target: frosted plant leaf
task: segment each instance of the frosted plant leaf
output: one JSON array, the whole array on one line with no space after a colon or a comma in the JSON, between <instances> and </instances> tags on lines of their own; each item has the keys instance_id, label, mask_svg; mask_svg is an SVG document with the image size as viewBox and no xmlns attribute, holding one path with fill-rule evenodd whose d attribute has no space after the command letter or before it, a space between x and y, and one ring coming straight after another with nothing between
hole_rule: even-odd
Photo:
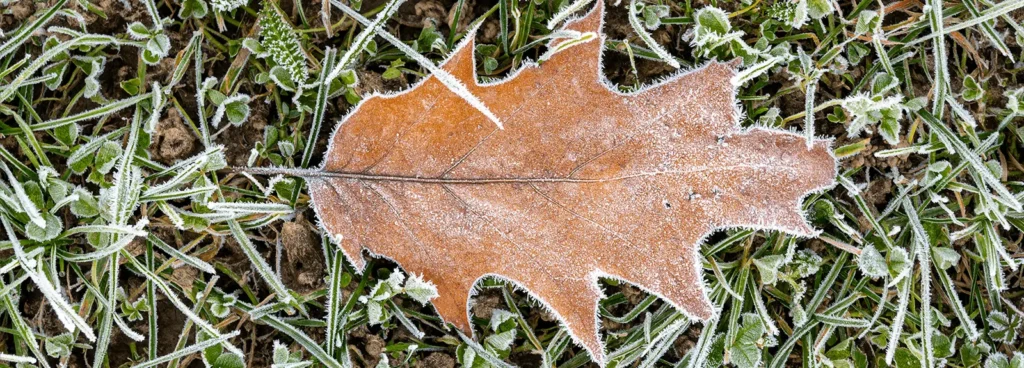
<instances>
[{"instance_id":1,"label":"frosted plant leaf","mask_svg":"<svg viewBox=\"0 0 1024 368\"><path fill-rule=\"evenodd\" d=\"M391 273L386 281L384 281L388 287L392 290L392 294L395 291L400 290L406 278L404 274L400 271L396 270Z\"/></svg>"},{"instance_id":2,"label":"frosted plant leaf","mask_svg":"<svg viewBox=\"0 0 1024 368\"><path fill-rule=\"evenodd\" d=\"M754 314L747 313L742 316L740 326L736 334L734 342L728 348L730 360L737 368L755 368L759 366L761 359L761 340L764 336L765 332L763 321Z\"/></svg>"},{"instance_id":3,"label":"frosted plant leaf","mask_svg":"<svg viewBox=\"0 0 1024 368\"><path fill-rule=\"evenodd\" d=\"M810 18L815 19L820 19L833 13L835 9L831 0L806 0L807 4L807 11Z\"/></svg>"},{"instance_id":4,"label":"frosted plant leaf","mask_svg":"<svg viewBox=\"0 0 1024 368\"><path fill-rule=\"evenodd\" d=\"M964 100L969 101L975 101L981 98L984 92L983 89L975 79L972 75L966 75L963 81L963 85L962 96Z\"/></svg>"},{"instance_id":5,"label":"frosted plant leaf","mask_svg":"<svg viewBox=\"0 0 1024 368\"><path fill-rule=\"evenodd\" d=\"M959 261L961 257L960 254L953 249L948 247L936 247L932 249L933 255L937 261L937 265L940 270L945 270L956 265Z\"/></svg>"},{"instance_id":6,"label":"frosted plant leaf","mask_svg":"<svg viewBox=\"0 0 1024 368\"><path fill-rule=\"evenodd\" d=\"M75 60L84 64L87 66L85 70L87 74L84 80L85 85L83 91L83 97L90 98L96 96L99 90L99 83L98 78L102 72L107 58L101 57L76 57Z\"/></svg>"},{"instance_id":7,"label":"frosted plant leaf","mask_svg":"<svg viewBox=\"0 0 1024 368\"><path fill-rule=\"evenodd\" d=\"M216 318L226 318L230 313L231 309L237 301L237 296L234 294L226 294L220 293L219 297L215 295L209 297L208 300L210 304L210 311Z\"/></svg>"},{"instance_id":8,"label":"frosted plant leaf","mask_svg":"<svg viewBox=\"0 0 1024 368\"><path fill-rule=\"evenodd\" d=\"M855 27L855 34L860 35L874 32L877 28L881 19L878 12L871 10L864 10L859 14L857 23Z\"/></svg>"},{"instance_id":9,"label":"frosted plant leaf","mask_svg":"<svg viewBox=\"0 0 1024 368\"><path fill-rule=\"evenodd\" d=\"M927 170L921 184L924 187L929 187L949 177L952 172L952 166L948 161L940 160L941 161L936 161L928 166ZM939 190L943 188L935 188Z\"/></svg>"},{"instance_id":10,"label":"frosted plant leaf","mask_svg":"<svg viewBox=\"0 0 1024 368\"><path fill-rule=\"evenodd\" d=\"M150 65L154 65L169 54L170 50L170 40L168 36L162 33L161 33L151 35L146 41L142 56L143 60Z\"/></svg>"},{"instance_id":11,"label":"frosted plant leaf","mask_svg":"<svg viewBox=\"0 0 1024 368\"><path fill-rule=\"evenodd\" d=\"M491 318L489 322L489 326L493 334L487 337L484 342L485 347L493 351L504 351L510 349L516 337L517 326L516 315L508 311L499 309L495 309L492 314Z\"/></svg>"},{"instance_id":12,"label":"frosted plant leaf","mask_svg":"<svg viewBox=\"0 0 1024 368\"><path fill-rule=\"evenodd\" d=\"M778 279L779 271L785 261L785 255L769 255L757 258L752 261L757 268L761 277L762 284L769 285L773 285Z\"/></svg>"},{"instance_id":13,"label":"frosted plant leaf","mask_svg":"<svg viewBox=\"0 0 1024 368\"><path fill-rule=\"evenodd\" d=\"M1021 324L1021 317L1016 314L1012 314L1008 315L1000 311L993 311L988 315L989 331L989 337L996 341L1008 344L1012 344L1016 341Z\"/></svg>"},{"instance_id":14,"label":"frosted plant leaf","mask_svg":"<svg viewBox=\"0 0 1024 368\"><path fill-rule=\"evenodd\" d=\"M885 260L877 249L872 244L868 244L864 246L858 259L858 265L860 270L866 275L874 279L888 275L888 267Z\"/></svg>"},{"instance_id":15,"label":"frosted plant leaf","mask_svg":"<svg viewBox=\"0 0 1024 368\"><path fill-rule=\"evenodd\" d=\"M295 82L291 70L282 65L277 65L272 67L268 74L269 79L276 85L285 91L294 92L299 90L299 85Z\"/></svg>"},{"instance_id":16,"label":"frosted plant leaf","mask_svg":"<svg viewBox=\"0 0 1024 368\"><path fill-rule=\"evenodd\" d=\"M151 32L143 23L136 21L128 25L127 31L129 35L132 39L138 40L142 40L151 37Z\"/></svg>"},{"instance_id":17,"label":"frosted plant leaf","mask_svg":"<svg viewBox=\"0 0 1024 368\"><path fill-rule=\"evenodd\" d=\"M637 14L639 12L645 12L646 9L644 5L636 0L630 0L628 15L629 22L637 37L660 59L674 68L680 68L679 62L653 38L644 28L645 28ZM648 15L651 20L645 25L649 29L656 28L660 21L657 10L653 10L653 14ZM664 8L666 16L668 11L667 6Z\"/></svg>"},{"instance_id":18,"label":"frosted plant leaf","mask_svg":"<svg viewBox=\"0 0 1024 368\"><path fill-rule=\"evenodd\" d=\"M484 342L487 347L497 351L503 351L509 349L514 341L516 336L516 329L510 329L507 331L496 333L487 337Z\"/></svg>"},{"instance_id":19,"label":"frosted plant leaf","mask_svg":"<svg viewBox=\"0 0 1024 368\"><path fill-rule=\"evenodd\" d=\"M796 253L793 262L795 274L799 278L803 278L817 273L824 260L811 249L803 249Z\"/></svg>"},{"instance_id":20,"label":"frosted plant leaf","mask_svg":"<svg viewBox=\"0 0 1024 368\"><path fill-rule=\"evenodd\" d=\"M696 33L695 42L699 45L703 45L710 42L714 42L719 38L730 33L732 29L731 24L728 19L728 15L721 9L714 7L706 7L697 11L694 16L696 23L695 31Z\"/></svg>"},{"instance_id":21,"label":"frosted plant leaf","mask_svg":"<svg viewBox=\"0 0 1024 368\"><path fill-rule=\"evenodd\" d=\"M290 353L287 346L283 344L278 340L274 340L273 346L273 350L272 359L274 364L282 364L289 363L290 357Z\"/></svg>"},{"instance_id":22,"label":"frosted plant leaf","mask_svg":"<svg viewBox=\"0 0 1024 368\"><path fill-rule=\"evenodd\" d=\"M380 302L373 300L369 300L365 302L366 304L366 311L368 319L368 323L371 325L377 325L382 323L390 318L389 314L384 310L382 305Z\"/></svg>"},{"instance_id":23,"label":"frosted plant leaf","mask_svg":"<svg viewBox=\"0 0 1024 368\"><path fill-rule=\"evenodd\" d=\"M294 172L306 178L312 201L326 233L344 236L338 247L359 272L366 266L362 251L392 259L408 272L435 284L438 296L431 301L441 317L467 334L472 332L466 306L476 280L488 275L507 278L527 290L564 322L573 340L604 364L605 356L594 317L600 295L596 279L607 274L641 286L693 319L708 320L715 312L707 298L697 254L702 237L722 227L767 228L801 236L817 235L798 210L801 197L834 185L835 163L829 141L814 139L809 149L803 135L764 128L740 128L735 101L735 66L715 62L628 95L611 90L602 76L599 61L605 39L600 30L604 4L600 1L586 17L568 23L565 30L597 35L520 72L503 82L477 84L472 40L459 45L442 67L504 122L503 129L432 75L411 90L395 95L367 97L338 124L320 169ZM374 304L392 286L380 282L363 301L374 320L384 320L387 309ZM557 48L566 38L554 38L548 48ZM544 95L544 105L533 102Z\"/></svg>"},{"instance_id":24,"label":"frosted plant leaf","mask_svg":"<svg viewBox=\"0 0 1024 368\"><path fill-rule=\"evenodd\" d=\"M242 42L242 46L250 51L254 55L259 58L263 58L268 56L260 43L256 40L252 38L245 38Z\"/></svg>"},{"instance_id":25,"label":"frosted plant leaf","mask_svg":"<svg viewBox=\"0 0 1024 368\"><path fill-rule=\"evenodd\" d=\"M698 10L693 14L696 21L694 29L694 35L691 43L696 49L695 54L700 57L707 57L717 48L721 46L731 46L732 43L738 42L747 45L741 41L743 33L739 31L733 31L727 15L724 11L718 8L709 6Z\"/></svg>"},{"instance_id":26,"label":"frosted plant leaf","mask_svg":"<svg viewBox=\"0 0 1024 368\"><path fill-rule=\"evenodd\" d=\"M403 284L406 280L406 276L401 272L396 270L390 274L388 279L378 281L368 294L360 297L359 301L366 305L366 312L371 325L379 324L389 320L391 316L389 311L383 307L390 299L403 291ZM426 295L424 290L417 290L418 295L413 297L414 299ZM425 287L422 285L415 285L419 288ZM422 284L422 278L417 277Z\"/></svg>"},{"instance_id":27,"label":"frosted plant leaf","mask_svg":"<svg viewBox=\"0 0 1024 368\"><path fill-rule=\"evenodd\" d=\"M1004 353L998 352L992 354L986 359L984 368L1024 368L1024 355L1019 352L1014 352L1012 359L1008 358Z\"/></svg>"},{"instance_id":28,"label":"frosted plant leaf","mask_svg":"<svg viewBox=\"0 0 1024 368\"><path fill-rule=\"evenodd\" d=\"M648 30L656 30L661 24L661 19L670 15L670 7L666 5L644 5L643 7L642 14L645 27Z\"/></svg>"},{"instance_id":29,"label":"frosted plant leaf","mask_svg":"<svg viewBox=\"0 0 1024 368\"><path fill-rule=\"evenodd\" d=\"M98 202L93 194L81 188L76 188L73 195L77 195L77 199L70 204L69 207L73 215L79 218L88 218L96 216L100 213Z\"/></svg>"},{"instance_id":30,"label":"frosted plant leaf","mask_svg":"<svg viewBox=\"0 0 1024 368\"><path fill-rule=\"evenodd\" d=\"M25 227L25 233L29 239L36 241L43 242L51 240L57 237L63 230L63 223L60 218L49 212L42 212L41 215L45 221L45 226L41 227L34 222L29 222Z\"/></svg>"},{"instance_id":31,"label":"frosted plant leaf","mask_svg":"<svg viewBox=\"0 0 1024 368\"><path fill-rule=\"evenodd\" d=\"M1007 92L1005 95L1007 98L1007 102L1006 107L1015 115L1019 115L1024 114L1024 88L1019 88Z\"/></svg>"},{"instance_id":32,"label":"frosted plant leaf","mask_svg":"<svg viewBox=\"0 0 1024 368\"><path fill-rule=\"evenodd\" d=\"M302 350L290 352L288 346L275 339L273 347L272 360L271 368L302 368L312 366L312 362L303 360Z\"/></svg>"},{"instance_id":33,"label":"frosted plant leaf","mask_svg":"<svg viewBox=\"0 0 1024 368\"><path fill-rule=\"evenodd\" d=\"M807 0L798 0L796 1L788 1L776 2L768 7L767 14L789 27L796 29L801 27L807 22L809 10Z\"/></svg>"},{"instance_id":34,"label":"frosted plant leaf","mask_svg":"<svg viewBox=\"0 0 1024 368\"><path fill-rule=\"evenodd\" d=\"M909 263L909 256L906 250L902 248L893 248L888 251L888 268L890 276L893 280L894 283L909 273L911 266Z\"/></svg>"},{"instance_id":35,"label":"frosted plant leaf","mask_svg":"<svg viewBox=\"0 0 1024 368\"><path fill-rule=\"evenodd\" d=\"M248 3L248 1L244 0L210 0L210 4L212 8L216 11L221 12L226 12L231 11Z\"/></svg>"},{"instance_id":36,"label":"frosted plant leaf","mask_svg":"<svg viewBox=\"0 0 1024 368\"><path fill-rule=\"evenodd\" d=\"M201 19L205 17L209 11L209 8L205 0L181 0L181 6L178 11L178 17L183 20L190 18Z\"/></svg>"},{"instance_id":37,"label":"frosted plant leaf","mask_svg":"<svg viewBox=\"0 0 1024 368\"><path fill-rule=\"evenodd\" d=\"M806 0L799 0L795 2L795 7L793 13L793 18L789 20L788 25L795 29L801 28L807 23L809 14L808 1Z\"/></svg>"},{"instance_id":38,"label":"frosted plant leaf","mask_svg":"<svg viewBox=\"0 0 1024 368\"><path fill-rule=\"evenodd\" d=\"M868 128L877 125L880 133L887 143L895 145L899 139L900 123L902 119L904 106L902 105L903 97L899 95L886 97L871 96L861 93L846 98L841 102L841 106L848 111L853 118L847 129L849 138L858 136Z\"/></svg>"},{"instance_id":39,"label":"frosted plant leaf","mask_svg":"<svg viewBox=\"0 0 1024 368\"><path fill-rule=\"evenodd\" d=\"M274 62L286 70L291 82L297 85L305 82L308 77L308 68L306 63L305 54L301 47L300 41L294 29L275 7L274 3L266 2L261 10L259 20L260 28L261 46Z\"/></svg>"},{"instance_id":40,"label":"frosted plant leaf","mask_svg":"<svg viewBox=\"0 0 1024 368\"><path fill-rule=\"evenodd\" d=\"M31 223L38 227L46 227L47 223L37 205L29 196L26 192L24 186L15 176L6 163L0 160L0 167L6 175L7 182L3 184L9 184L15 198L9 201L13 206L19 207L18 209L29 217Z\"/></svg>"},{"instance_id":41,"label":"frosted plant leaf","mask_svg":"<svg viewBox=\"0 0 1024 368\"><path fill-rule=\"evenodd\" d=\"M68 332L55 336L46 338L45 343L45 349L48 356L55 358L59 358L69 356L71 352L72 345L74 342L74 338L72 334Z\"/></svg>"},{"instance_id":42,"label":"frosted plant leaf","mask_svg":"<svg viewBox=\"0 0 1024 368\"><path fill-rule=\"evenodd\" d=\"M421 304L425 304L438 296L437 287L428 281L423 280L421 276L413 274L406 282L404 288L404 293Z\"/></svg>"},{"instance_id":43,"label":"frosted plant leaf","mask_svg":"<svg viewBox=\"0 0 1024 368\"><path fill-rule=\"evenodd\" d=\"M227 118L228 122L234 126L238 126L247 120L250 112L249 104L250 96L243 94L239 94L223 99L218 105L214 115L209 122L214 128L218 127L222 119Z\"/></svg>"},{"instance_id":44,"label":"frosted plant leaf","mask_svg":"<svg viewBox=\"0 0 1024 368\"><path fill-rule=\"evenodd\" d=\"M288 141L278 141L277 145L279 150L281 154L287 157L294 155L295 150L293 142Z\"/></svg>"},{"instance_id":45,"label":"frosted plant leaf","mask_svg":"<svg viewBox=\"0 0 1024 368\"><path fill-rule=\"evenodd\" d=\"M489 322L489 326L491 330L496 332L500 330L503 324L510 321L514 321L515 314L505 310L501 309L494 309L491 317Z\"/></svg>"}]
</instances>

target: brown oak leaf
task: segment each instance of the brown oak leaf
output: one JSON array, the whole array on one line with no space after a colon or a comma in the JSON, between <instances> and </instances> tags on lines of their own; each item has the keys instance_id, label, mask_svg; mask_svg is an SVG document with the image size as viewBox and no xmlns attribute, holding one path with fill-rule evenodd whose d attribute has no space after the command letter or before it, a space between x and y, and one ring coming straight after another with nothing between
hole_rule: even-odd
<instances>
[{"instance_id":1,"label":"brown oak leaf","mask_svg":"<svg viewBox=\"0 0 1024 368\"><path fill-rule=\"evenodd\" d=\"M436 285L439 296L432 301L442 319L471 335L467 304L476 281L492 275L512 281L551 310L598 363L605 359L595 311L602 294L596 279L606 277L627 281L658 295L692 318L706 320L716 313L706 296L698 250L703 238L717 229L737 227L780 230L802 236L815 235L798 208L803 196L832 186L836 170L830 140L814 140L810 146L802 136L786 131L738 126L740 114L735 102L734 66L717 62L674 76L636 93L622 94L610 88L601 71L603 35L554 54L540 65L527 66L506 80L487 84L476 83L472 40L463 43L443 65L503 122L503 130L432 76L402 94L369 96L338 124L320 172L308 177L311 196L323 227L338 240L345 256L360 270L365 266L362 250L394 260L409 273L419 274ZM604 9L599 0L593 11L565 26L571 31L600 33Z\"/></svg>"}]
</instances>

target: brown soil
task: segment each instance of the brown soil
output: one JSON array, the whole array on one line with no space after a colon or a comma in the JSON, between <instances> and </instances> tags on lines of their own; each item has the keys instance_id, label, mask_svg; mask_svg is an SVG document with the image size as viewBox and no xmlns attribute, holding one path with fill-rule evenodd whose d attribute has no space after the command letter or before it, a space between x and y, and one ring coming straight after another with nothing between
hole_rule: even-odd
<instances>
[{"instance_id":1,"label":"brown soil","mask_svg":"<svg viewBox=\"0 0 1024 368\"><path fill-rule=\"evenodd\" d=\"M324 287L324 277L326 276L323 250L321 246L320 237L315 231L314 225L302 219L291 222L287 222L282 225L279 237L284 253L281 262L281 278L288 288L303 294L309 293Z\"/></svg>"},{"instance_id":2,"label":"brown soil","mask_svg":"<svg viewBox=\"0 0 1024 368\"><path fill-rule=\"evenodd\" d=\"M185 124L180 114L176 108L168 108L164 119L160 121L151 139L150 153L156 161L166 164L172 164L178 160L190 157L197 151L197 147L198 139L189 129Z\"/></svg>"}]
</instances>

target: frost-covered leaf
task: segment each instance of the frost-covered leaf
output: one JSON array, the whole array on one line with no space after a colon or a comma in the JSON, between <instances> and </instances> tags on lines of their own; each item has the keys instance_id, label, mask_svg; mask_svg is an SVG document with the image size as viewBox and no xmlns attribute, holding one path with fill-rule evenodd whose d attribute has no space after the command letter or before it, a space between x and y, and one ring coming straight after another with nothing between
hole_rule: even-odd
<instances>
[{"instance_id":1,"label":"frost-covered leaf","mask_svg":"<svg viewBox=\"0 0 1024 368\"><path fill-rule=\"evenodd\" d=\"M387 355L382 353L375 368L391 368L389 359Z\"/></svg>"},{"instance_id":2,"label":"frost-covered leaf","mask_svg":"<svg viewBox=\"0 0 1024 368\"><path fill-rule=\"evenodd\" d=\"M225 12L233 10L248 3L248 0L210 0L211 7L216 11Z\"/></svg>"},{"instance_id":3,"label":"frost-covered leaf","mask_svg":"<svg viewBox=\"0 0 1024 368\"><path fill-rule=\"evenodd\" d=\"M238 126L247 120L250 112L249 104L250 96L243 94L239 94L223 99L217 103L217 108L214 115L210 121L211 126L216 128L224 118L227 118L228 122L234 126Z\"/></svg>"},{"instance_id":4,"label":"frost-covered leaf","mask_svg":"<svg viewBox=\"0 0 1024 368\"><path fill-rule=\"evenodd\" d=\"M1021 317L1016 314L1012 314L1008 315L1000 311L993 311L988 315L989 331L989 337L996 341L1005 343L1012 344L1016 341L1021 324Z\"/></svg>"},{"instance_id":5,"label":"frost-covered leaf","mask_svg":"<svg viewBox=\"0 0 1024 368\"><path fill-rule=\"evenodd\" d=\"M72 346L74 342L74 337L69 331L56 336L46 338L45 343L45 349L48 356L55 358L62 358L70 355Z\"/></svg>"},{"instance_id":6,"label":"frost-covered leaf","mask_svg":"<svg viewBox=\"0 0 1024 368\"><path fill-rule=\"evenodd\" d=\"M30 222L26 225L25 232L29 239L41 242L49 241L57 237L63 230L63 223L60 218L48 212L42 212L41 214L45 221L45 226L43 227L38 226L35 222Z\"/></svg>"},{"instance_id":7,"label":"frost-covered leaf","mask_svg":"<svg viewBox=\"0 0 1024 368\"><path fill-rule=\"evenodd\" d=\"M833 361L833 364L838 361L842 361L850 358L851 354L850 350L851 344L851 339L845 339L840 342L832 347L824 354L829 360Z\"/></svg>"},{"instance_id":8,"label":"frost-covered leaf","mask_svg":"<svg viewBox=\"0 0 1024 368\"><path fill-rule=\"evenodd\" d=\"M937 161L928 166L926 173L922 182L922 185L927 187L944 180L952 173L952 166L948 161L942 160L941 161ZM943 188L935 188L939 190Z\"/></svg>"},{"instance_id":9,"label":"frost-covered leaf","mask_svg":"<svg viewBox=\"0 0 1024 368\"><path fill-rule=\"evenodd\" d=\"M289 363L291 356L287 346L283 344L279 341L275 339L273 346L273 350L272 359L274 364L282 364Z\"/></svg>"},{"instance_id":10,"label":"frost-covered leaf","mask_svg":"<svg viewBox=\"0 0 1024 368\"><path fill-rule=\"evenodd\" d=\"M726 13L722 10L711 5L697 10L694 14L695 24L691 43L695 48L694 54L699 57L708 57L723 49L730 53L729 57L743 57L745 62L750 64L755 60L758 52L741 39L743 31L734 31Z\"/></svg>"},{"instance_id":11,"label":"frost-covered leaf","mask_svg":"<svg viewBox=\"0 0 1024 368\"><path fill-rule=\"evenodd\" d=\"M142 57L147 64L154 65L159 62L162 58L166 57L170 51L170 39L166 34L158 33L159 34L152 35L146 42Z\"/></svg>"},{"instance_id":12,"label":"frost-covered leaf","mask_svg":"<svg viewBox=\"0 0 1024 368\"><path fill-rule=\"evenodd\" d=\"M911 266L909 263L909 256L906 250L902 248L891 248L888 253L888 270L891 277L896 280L905 275L909 271Z\"/></svg>"},{"instance_id":13,"label":"frost-covered leaf","mask_svg":"<svg viewBox=\"0 0 1024 368\"><path fill-rule=\"evenodd\" d=\"M777 280L779 271L785 260L785 255L767 255L753 260L754 265L756 266L761 276L762 283L766 285L773 285Z\"/></svg>"},{"instance_id":14,"label":"frost-covered leaf","mask_svg":"<svg viewBox=\"0 0 1024 368\"><path fill-rule=\"evenodd\" d=\"M906 348L899 348L895 351L894 358L894 366L897 368L917 368L922 367L921 359L910 350Z\"/></svg>"},{"instance_id":15,"label":"frost-covered leaf","mask_svg":"<svg viewBox=\"0 0 1024 368\"><path fill-rule=\"evenodd\" d=\"M655 30L661 25L661 18L668 17L670 9L668 5L645 5L642 11L643 19L645 27L649 30Z\"/></svg>"},{"instance_id":16,"label":"frost-covered leaf","mask_svg":"<svg viewBox=\"0 0 1024 368\"><path fill-rule=\"evenodd\" d=\"M831 0L807 0L807 11L809 16L813 19L820 19L825 17L829 15L834 12L834 8Z\"/></svg>"},{"instance_id":17,"label":"frost-covered leaf","mask_svg":"<svg viewBox=\"0 0 1024 368\"><path fill-rule=\"evenodd\" d=\"M782 1L773 3L768 9L767 13L772 17L789 27L794 29L802 27L808 20L809 9L807 0L798 0L794 1Z\"/></svg>"},{"instance_id":18,"label":"frost-covered leaf","mask_svg":"<svg viewBox=\"0 0 1024 368\"><path fill-rule=\"evenodd\" d=\"M487 337L484 342L485 346L496 351L504 351L509 349L514 341L516 336L516 323L514 314L505 310L495 309L492 314L489 326L494 334Z\"/></svg>"},{"instance_id":19,"label":"frost-covered leaf","mask_svg":"<svg viewBox=\"0 0 1024 368\"><path fill-rule=\"evenodd\" d=\"M268 75L269 79L273 81L275 85L276 85L287 91L293 92L297 90L298 87L288 69L279 65L272 67Z\"/></svg>"},{"instance_id":20,"label":"frost-covered leaf","mask_svg":"<svg viewBox=\"0 0 1024 368\"><path fill-rule=\"evenodd\" d=\"M230 353L226 353L218 356L216 360L211 364L211 368L245 368L246 366L244 361L242 357L236 354Z\"/></svg>"},{"instance_id":21,"label":"frost-covered leaf","mask_svg":"<svg viewBox=\"0 0 1024 368\"><path fill-rule=\"evenodd\" d=\"M960 254L953 249L948 247L936 247L932 249L933 256L940 270L945 270L956 265L960 259Z\"/></svg>"},{"instance_id":22,"label":"frost-covered leaf","mask_svg":"<svg viewBox=\"0 0 1024 368\"><path fill-rule=\"evenodd\" d=\"M934 355L936 358L943 359L948 358L954 355L956 351L955 347L957 342L955 337L949 338L951 337L941 334L934 334L932 340L933 340L932 344L934 351Z\"/></svg>"},{"instance_id":23,"label":"frost-covered leaf","mask_svg":"<svg viewBox=\"0 0 1024 368\"><path fill-rule=\"evenodd\" d=\"M233 294L220 294L209 297L208 301L210 305L210 312L218 318L223 318L227 317L235 303L237 302L237 297Z\"/></svg>"},{"instance_id":24,"label":"frost-covered leaf","mask_svg":"<svg viewBox=\"0 0 1024 368\"><path fill-rule=\"evenodd\" d=\"M795 277L799 278L803 278L817 273L824 260L811 249L802 249L794 254L793 264Z\"/></svg>"},{"instance_id":25,"label":"frost-covered leaf","mask_svg":"<svg viewBox=\"0 0 1024 368\"><path fill-rule=\"evenodd\" d=\"M991 350L991 347L983 340L979 340L976 342L965 341L959 348L960 354L959 352L960 362L966 367L973 367L980 366L985 358Z\"/></svg>"},{"instance_id":26,"label":"frost-covered leaf","mask_svg":"<svg viewBox=\"0 0 1024 368\"><path fill-rule=\"evenodd\" d=\"M872 96L864 93L849 96L841 102L842 107L850 113L852 119L847 129L849 137L855 137L868 128L877 125L880 135L890 144L894 145L898 143L900 130L900 121L903 117L904 104L902 105L903 97L899 95L884 97L885 92L891 89L893 85L889 83L890 79L882 79L876 78L872 84L875 92Z\"/></svg>"},{"instance_id":27,"label":"frost-covered leaf","mask_svg":"<svg viewBox=\"0 0 1024 368\"><path fill-rule=\"evenodd\" d=\"M996 353L989 356L985 362L985 368L1024 368L1024 356L1019 352L1014 352L1012 359L1007 357L1004 353Z\"/></svg>"},{"instance_id":28,"label":"frost-covered leaf","mask_svg":"<svg viewBox=\"0 0 1024 368\"><path fill-rule=\"evenodd\" d=\"M180 8L178 12L178 17L182 19L186 19L190 18L201 19L207 15L208 11L208 6L204 0L183 0ZM216 4L218 0L213 0Z\"/></svg>"},{"instance_id":29,"label":"frost-covered leaf","mask_svg":"<svg viewBox=\"0 0 1024 368\"><path fill-rule=\"evenodd\" d=\"M151 37L151 31L142 23L137 21L132 23L127 27L127 31L130 37L137 40L142 40Z\"/></svg>"},{"instance_id":30,"label":"frost-covered leaf","mask_svg":"<svg viewBox=\"0 0 1024 368\"><path fill-rule=\"evenodd\" d=\"M429 282L422 279L422 277L414 274L409 277L405 284L404 289L405 294L422 304L425 304L438 296L438 294L436 286Z\"/></svg>"},{"instance_id":31,"label":"frost-covered leaf","mask_svg":"<svg viewBox=\"0 0 1024 368\"><path fill-rule=\"evenodd\" d=\"M982 88L972 75L966 75L963 81L963 86L962 97L967 101L975 101L981 98L983 94L983 90Z\"/></svg>"},{"instance_id":32,"label":"frost-covered leaf","mask_svg":"<svg viewBox=\"0 0 1024 368\"><path fill-rule=\"evenodd\" d=\"M875 11L871 10L865 10L860 12L855 29L855 33L858 35L869 33L875 30L880 20L879 14Z\"/></svg>"},{"instance_id":33,"label":"frost-covered leaf","mask_svg":"<svg viewBox=\"0 0 1024 368\"><path fill-rule=\"evenodd\" d=\"M377 325L382 323L390 319L390 315L387 310L385 310L380 302L373 300L366 300L366 311L368 319L368 323L371 325Z\"/></svg>"},{"instance_id":34,"label":"frost-covered leaf","mask_svg":"<svg viewBox=\"0 0 1024 368\"><path fill-rule=\"evenodd\" d=\"M116 159L121 156L123 150L121 146L118 142L108 141L102 144L97 151L93 162L97 171L102 174L107 174L116 164Z\"/></svg>"},{"instance_id":35,"label":"frost-covered leaf","mask_svg":"<svg viewBox=\"0 0 1024 368\"><path fill-rule=\"evenodd\" d=\"M883 277L888 275L888 266L885 259L877 249L872 245L869 244L864 246L858 260L859 269L868 277L875 278Z\"/></svg>"},{"instance_id":36,"label":"frost-covered leaf","mask_svg":"<svg viewBox=\"0 0 1024 368\"><path fill-rule=\"evenodd\" d=\"M741 319L741 323L733 342L728 349L731 361L737 368L755 368L760 364L761 358L761 348L764 344L760 341L763 339L765 332L763 321L756 315L752 314L744 314Z\"/></svg>"},{"instance_id":37,"label":"frost-covered leaf","mask_svg":"<svg viewBox=\"0 0 1024 368\"><path fill-rule=\"evenodd\" d=\"M279 66L283 67L287 72L288 79L291 83L298 84L304 83L308 77L308 68L306 62L305 54L302 49L299 38L291 24L280 14L274 2L264 2L259 18L261 43L262 47L273 61ZM218 9L217 2L214 2L214 8Z\"/></svg>"},{"instance_id":38,"label":"frost-covered leaf","mask_svg":"<svg viewBox=\"0 0 1024 368\"><path fill-rule=\"evenodd\" d=\"M106 61L106 57L76 57L71 60L85 73L83 96L87 98L92 98L98 93L100 84L98 79L103 70Z\"/></svg>"},{"instance_id":39,"label":"frost-covered leaf","mask_svg":"<svg viewBox=\"0 0 1024 368\"><path fill-rule=\"evenodd\" d=\"M61 143L69 147L74 145L79 136L81 132L81 125L77 124L68 124L54 129L54 135L57 140Z\"/></svg>"},{"instance_id":40,"label":"frost-covered leaf","mask_svg":"<svg viewBox=\"0 0 1024 368\"><path fill-rule=\"evenodd\" d=\"M393 259L409 273L419 274L437 286L438 297L432 301L441 317L467 333L472 331L465 310L472 287L482 275L499 275L514 280L549 306L567 325L572 337L598 360L603 360L594 315L601 294L593 280L604 272L648 288L691 316L708 319L714 312L704 292L701 268L696 256L702 236L722 227L769 228L806 236L816 234L797 210L800 197L833 184L836 162L826 141L807 142L804 136L785 131L739 127L732 80L737 72L728 64L714 63L628 96L609 89L598 76L604 36L582 42L499 84L476 84L472 41L461 45L443 66L500 118L505 129L486 123L489 119L431 75L412 90L397 95L368 97L338 125L320 171L304 171L314 206L327 232L344 237L339 246L357 269L363 269L362 249ZM587 16L568 25L570 31L599 33L604 3ZM808 254L797 273L812 272L821 262ZM386 309L373 306L374 294L364 299L369 313L380 314ZM540 105L533 96L545 96Z\"/></svg>"},{"instance_id":41,"label":"frost-covered leaf","mask_svg":"<svg viewBox=\"0 0 1024 368\"><path fill-rule=\"evenodd\" d=\"M1016 115L1024 114L1024 88L1019 88L1005 92L1005 96L1007 97L1007 102L1006 107Z\"/></svg>"},{"instance_id":42,"label":"frost-covered leaf","mask_svg":"<svg viewBox=\"0 0 1024 368\"><path fill-rule=\"evenodd\" d=\"M129 321L138 321L143 319L143 312L150 311L145 297L142 297L133 302L126 300L121 303L122 315Z\"/></svg>"}]
</instances>

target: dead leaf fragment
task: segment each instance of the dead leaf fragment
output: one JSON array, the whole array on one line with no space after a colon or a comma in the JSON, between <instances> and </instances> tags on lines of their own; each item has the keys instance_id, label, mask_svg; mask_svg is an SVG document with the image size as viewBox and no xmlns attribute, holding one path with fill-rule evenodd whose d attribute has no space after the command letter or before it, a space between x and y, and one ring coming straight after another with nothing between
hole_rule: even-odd
<instances>
[{"instance_id":1,"label":"dead leaf fragment","mask_svg":"<svg viewBox=\"0 0 1024 368\"><path fill-rule=\"evenodd\" d=\"M705 295L698 252L701 239L718 228L737 227L780 230L807 237L814 234L798 209L802 196L832 186L836 168L829 141L816 140L809 151L803 136L783 131L738 127L732 66L716 62L630 95L610 90L600 71L603 36L558 53L539 66L526 67L502 83L476 84L472 41L462 44L444 66L505 122L503 131L431 76L403 94L368 97L338 125L320 173L308 178L314 206L326 230L339 238L345 255L360 269L365 266L361 250L395 260L402 267L436 284L440 296L432 301L441 317L470 334L467 304L474 283L484 276L498 276L518 283L552 310L599 363L605 359L595 315L600 296L597 277L620 278L658 295L691 317L705 320L716 314ZM600 33L604 5L598 5L588 15L567 25L570 30Z\"/></svg>"}]
</instances>

